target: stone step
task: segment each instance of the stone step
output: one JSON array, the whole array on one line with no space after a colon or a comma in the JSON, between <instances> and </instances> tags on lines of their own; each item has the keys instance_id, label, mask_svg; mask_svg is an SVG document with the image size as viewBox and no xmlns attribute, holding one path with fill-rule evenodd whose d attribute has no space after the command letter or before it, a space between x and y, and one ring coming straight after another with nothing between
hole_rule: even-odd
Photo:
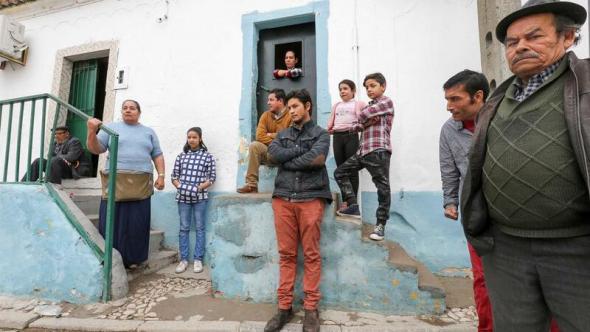
<instances>
[{"instance_id":1,"label":"stone step","mask_svg":"<svg viewBox=\"0 0 590 332\"><path fill-rule=\"evenodd\" d=\"M131 270L128 269L128 281L131 281L140 276L150 274L158 271L178 261L178 255L176 251L168 250L162 250L158 251L149 253L148 261L142 265L138 268Z\"/></svg>"},{"instance_id":2,"label":"stone step","mask_svg":"<svg viewBox=\"0 0 590 332\"><path fill-rule=\"evenodd\" d=\"M418 289L431 293L433 298L445 298L445 290L442 284L430 270L422 263L416 260L407 253L398 243L389 240L379 241L374 241L369 238L369 234L373 231L374 225L362 223L362 240L368 242L376 244L388 249L389 255L388 262L397 268L402 271L413 273L418 275Z\"/></svg>"},{"instance_id":3,"label":"stone step","mask_svg":"<svg viewBox=\"0 0 590 332\"><path fill-rule=\"evenodd\" d=\"M360 227L363 224L361 219L352 217L344 216L340 216L336 215L335 218L336 221L341 222L352 224Z\"/></svg>"},{"instance_id":4,"label":"stone step","mask_svg":"<svg viewBox=\"0 0 590 332\"><path fill-rule=\"evenodd\" d=\"M86 215L88 218L97 229L98 229L99 225L99 214L86 214Z\"/></svg>"},{"instance_id":5,"label":"stone step","mask_svg":"<svg viewBox=\"0 0 590 332\"><path fill-rule=\"evenodd\" d=\"M82 178L77 180L69 179L62 180L62 189L69 194L72 200L86 215L98 215L99 211L101 196L101 184L99 178Z\"/></svg>"},{"instance_id":6,"label":"stone step","mask_svg":"<svg viewBox=\"0 0 590 332\"><path fill-rule=\"evenodd\" d=\"M101 198L101 194L100 190L89 190L87 189L77 190L64 189L64 191L68 192L72 200L84 214L89 215L98 215L100 207Z\"/></svg>"},{"instance_id":7,"label":"stone step","mask_svg":"<svg viewBox=\"0 0 590 332\"><path fill-rule=\"evenodd\" d=\"M163 247L164 235L164 231L151 229L150 233L149 252L154 253L161 250Z\"/></svg>"}]
</instances>

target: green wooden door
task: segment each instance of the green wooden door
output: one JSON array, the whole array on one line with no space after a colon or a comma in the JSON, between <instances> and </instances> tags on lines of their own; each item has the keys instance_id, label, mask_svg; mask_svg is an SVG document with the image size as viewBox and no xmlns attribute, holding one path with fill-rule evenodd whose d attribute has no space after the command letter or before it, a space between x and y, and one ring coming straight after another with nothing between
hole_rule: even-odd
<instances>
[{"instance_id":1,"label":"green wooden door","mask_svg":"<svg viewBox=\"0 0 590 332\"><path fill-rule=\"evenodd\" d=\"M73 66L72 78L70 90L69 103L91 117L95 117L96 103L96 96L98 72L98 59L75 62ZM86 150L86 144L87 128L86 121L70 113L68 114L67 125L69 126L71 135L80 139Z\"/></svg>"}]
</instances>

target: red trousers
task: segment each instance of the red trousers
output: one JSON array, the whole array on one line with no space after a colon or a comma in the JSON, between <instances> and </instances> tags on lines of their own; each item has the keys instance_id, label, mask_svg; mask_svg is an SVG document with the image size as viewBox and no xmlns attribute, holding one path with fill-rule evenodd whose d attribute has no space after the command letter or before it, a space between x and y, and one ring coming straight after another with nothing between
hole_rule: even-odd
<instances>
[{"instance_id":1,"label":"red trousers","mask_svg":"<svg viewBox=\"0 0 590 332\"><path fill-rule=\"evenodd\" d=\"M304 274L303 278L304 300L304 309L311 310L316 310L321 296L319 288L321 272L320 237L321 233L320 227L324 211L325 200L317 198L311 201L301 202L289 202L279 198L273 198L272 203L275 220L275 228L280 259L279 264L279 276L278 297L279 309L288 309L292 307L294 285L296 276L298 247L301 242L304 256Z\"/></svg>"},{"instance_id":2,"label":"red trousers","mask_svg":"<svg viewBox=\"0 0 590 332\"><path fill-rule=\"evenodd\" d=\"M468 243L468 247L471 261L474 281L473 286L477 314L479 319L478 332L493 332L493 321L491 305L486 286L481 259L475 251L473 247ZM554 318L551 322L550 332L559 332L559 329Z\"/></svg>"},{"instance_id":3,"label":"red trousers","mask_svg":"<svg viewBox=\"0 0 590 332\"><path fill-rule=\"evenodd\" d=\"M485 282L482 263L481 259L475 251L473 247L468 242L468 246L474 279L473 284L474 297L478 319L479 319L478 332L493 332L493 320L491 304Z\"/></svg>"}]
</instances>

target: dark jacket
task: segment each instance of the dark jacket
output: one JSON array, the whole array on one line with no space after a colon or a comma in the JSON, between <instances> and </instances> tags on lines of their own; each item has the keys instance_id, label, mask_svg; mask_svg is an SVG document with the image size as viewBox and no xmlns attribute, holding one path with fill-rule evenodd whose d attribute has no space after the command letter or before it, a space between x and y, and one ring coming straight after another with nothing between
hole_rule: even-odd
<instances>
[{"instance_id":1,"label":"dark jacket","mask_svg":"<svg viewBox=\"0 0 590 332\"><path fill-rule=\"evenodd\" d=\"M70 167L72 171L72 177L76 179L82 176L88 176L90 172L90 163L80 141L77 137L72 136L62 144L55 144L50 149L50 160L54 157L60 158L66 160L70 163Z\"/></svg>"},{"instance_id":2,"label":"dark jacket","mask_svg":"<svg viewBox=\"0 0 590 332\"><path fill-rule=\"evenodd\" d=\"M482 171L486 155L487 135L488 128L508 88L515 78L514 75L501 84L490 97L478 114L477 127L474 136L469 159L469 166L461 195L461 203L462 223L466 237L479 255L484 255L493 249L494 241L491 231L487 205L482 188ZM578 59L573 52L569 52L565 55L569 58L569 69L563 74L567 76L564 85L564 113L569 135L575 155L587 188L590 193L590 59Z\"/></svg>"},{"instance_id":3,"label":"dark jacket","mask_svg":"<svg viewBox=\"0 0 590 332\"><path fill-rule=\"evenodd\" d=\"M331 203L332 197L329 186L329 180L325 164L326 159L329 151L330 139L328 132L324 129L318 126L312 121L308 121L300 129L293 126L280 131L269 147L268 152L273 160L280 165L275 181L275 186L272 197L280 197L294 199L324 198Z\"/></svg>"}]
</instances>

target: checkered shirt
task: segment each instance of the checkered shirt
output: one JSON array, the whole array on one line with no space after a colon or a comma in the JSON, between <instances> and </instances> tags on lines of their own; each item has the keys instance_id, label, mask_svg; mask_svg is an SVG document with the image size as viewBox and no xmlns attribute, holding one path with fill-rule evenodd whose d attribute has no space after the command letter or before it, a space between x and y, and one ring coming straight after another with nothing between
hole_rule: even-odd
<instances>
[{"instance_id":1,"label":"checkered shirt","mask_svg":"<svg viewBox=\"0 0 590 332\"><path fill-rule=\"evenodd\" d=\"M175 160L172 176L172 180L179 179L180 185L177 190L176 201L184 203L196 203L208 199L208 189L200 190L197 186L206 181L214 182L216 178L215 160L212 155L202 148L198 150L180 153Z\"/></svg>"},{"instance_id":2,"label":"checkered shirt","mask_svg":"<svg viewBox=\"0 0 590 332\"><path fill-rule=\"evenodd\" d=\"M363 156L373 151L382 149L392 152L390 135L394 114L394 108L392 100L386 96L382 96L372 101L362 109L358 117L358 123L352 126L356 130L362 130L361 141L356 155Z\"/></svg>"},{"instance_id":3,"label":"checkered shirt","mask_svg":"<svg viewBox=\"0 0 590 332\"><path fill-rule=\"evenodd\" d=\"M562 59L553 64L548 67L540 73L534 75L529 78L528 82L525 86L523 81L517 77L513 84L515 85L515 93L514 98L520 102L521 102L527 98L535 92L557 69L561 63Z\"/></svg>"}]
</instances>

